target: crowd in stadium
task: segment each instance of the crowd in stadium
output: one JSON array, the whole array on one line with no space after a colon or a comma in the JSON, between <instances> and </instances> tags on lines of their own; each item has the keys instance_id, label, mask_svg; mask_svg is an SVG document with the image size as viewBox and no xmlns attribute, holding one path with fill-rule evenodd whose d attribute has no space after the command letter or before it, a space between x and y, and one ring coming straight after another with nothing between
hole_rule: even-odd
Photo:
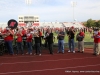
<instances>
[{"instance_id":1,"label":"crowd in stadium","mask_svg":"<svg viewBox=\"0 0 100 75\"><path fill-rule=\"evenodd\" d=\"M57 53L63 52L62 53L66 52L64 50L65 46L64 48L64 39L66 34L68 37L68 47L69 45L68 50L69 48L68 52L76 53L75 52L75 43L74 39L76 38L76 39L78 42L78 52L80 52L84 53L84 42L85 32L88 31L89 31L91 34L92 30L95 30L94 31L93 36L90 38L94 38L94 45L93 54L95 55L99 55L100 53L100 32L97 28L96 30L93 29L89 29L85 28L81 29L77 29L72 26L73 27L67 28L47 28L45 29L41 28L37 28L33 27L35 28L29 27L26 28L22 27L18 27L15 29L14 29L7 27L4 29L0 28L0 45L4 44L4 47L7 49L9 55L13 55L16 54L16 55L20 54L20 51L22 55L26 54L33 55L33 41L35 42L34 47L35 47L35 51L34 55L38 55L41 56L41 52L42 40L45 40L45 46L47 42L48 46L48 49L50 54L54 54L53 49L54 37L54 33L52 32L56 32L58 35L57 34L58 44L58 49ZM16 53L13 48L13 43L15 40L16 48ZM27 46L27 53L24 52L24 48L22 47ZM77 37L75 37L76 31L79 31L76 36ZM3 42L4 40L4 43Z\"/></svg>"}]
</instances>

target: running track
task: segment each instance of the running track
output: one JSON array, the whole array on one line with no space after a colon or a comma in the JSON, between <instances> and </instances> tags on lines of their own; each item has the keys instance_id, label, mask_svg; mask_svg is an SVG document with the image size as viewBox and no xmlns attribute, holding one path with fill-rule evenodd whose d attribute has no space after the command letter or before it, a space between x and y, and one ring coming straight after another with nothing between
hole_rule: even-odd
<instances>
[{"instance_id":1,"label":"running track","mask_svg":"<svg viewBox=\"0 0 100 75\"><path fill-rule=\"evenodd\" d=\"M34 55L36 56L32 55L31 56L29 55L23 55L25 56L20 55L16 56L15 54L14 56L6 55L0 56L0 75L100 75L100 56L96 56L92 55L92 49L85 49L85 53L78 53L76 52L75 54L71 53L68 53L66 49L65 52L65 54L59 53L60 54L55 53L58 51L56 50L53 52L56 54L52 55L48 54L48 50L43 50L42 52L42 56Z\"/></svg>"}]
</instances>

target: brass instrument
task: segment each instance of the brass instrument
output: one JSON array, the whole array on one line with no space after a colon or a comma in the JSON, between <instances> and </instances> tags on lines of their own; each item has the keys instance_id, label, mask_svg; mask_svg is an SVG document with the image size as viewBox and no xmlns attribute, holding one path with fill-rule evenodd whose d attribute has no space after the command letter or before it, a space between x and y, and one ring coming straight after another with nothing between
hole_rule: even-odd
<instances>
[{"instance_id":1,"label":"brass instrument","mask_svg":"<svg viewBox=\"0 0 100 75\"><path fill-rule=\"evenodd\" d=\"M0 33L0 35L4 38L10 35L10 33L3 33L5 34Z\"/></svg>"},{"instance_id":2,"label":"brass instrument","mask_svg":"<svg viewBox=\"0 0 100 75\"><path fill-rule=\"evenodd\" d=\"M33 35L33 37L39 37L39 34L36 30L35 32L31 32Z\"/></svg>"}]
</instances>

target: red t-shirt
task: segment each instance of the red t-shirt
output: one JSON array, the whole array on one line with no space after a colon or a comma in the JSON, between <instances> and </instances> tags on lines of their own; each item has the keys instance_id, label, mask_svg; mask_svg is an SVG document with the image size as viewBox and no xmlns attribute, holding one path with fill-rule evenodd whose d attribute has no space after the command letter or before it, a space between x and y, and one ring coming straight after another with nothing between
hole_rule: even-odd
<instances>
[{"instance_id":1,"label":"red t-shirt","mask_svg":"<svg viewBox=\"0 0 100 75\"><path fill-rule=\"evenodd\" d=\"M100 42L100 32L98 32L97 36L99 36L99 38L97 38L99 44Z\"/></svg>"},{"instance_id":2,"label":"red t-shirt","mask_svg":"<svg viewBox=\"0 0 100 75\"><path fill-rule=\"evenodd\" d=\"M16 37L17 35L17 42L22 42L22 38L21 34L17 34Z\"/></svg>"},{"instance_id":3,"label":"red t-shirt","mask_svg":"<svg viewBox=\"0 0 100 75\"><path fill-rule=\"evenodd\" d=\"M39 35L42 36L42 32L39 32Z\"/></svg>"},{"instance_id":4,"label":"red t-shirt","mask_svg":"<svg viewBox=\"0 0 100 75\"><path fill-rule=\"evenodd\" d=\"M98 43L98 38L94 37L94 43Z\"/></svg>"},{"instance_id":5,"label":"red t-shirt","mask_svg":"<svg viewBox=\"0 0 100 75\"><path fill-rule=\"evenodd\" d=\"M27 34L27 42L32 42L32 34L28 33L30 34Z\"/></svg>"},{"instance_id":6,"label":"red t-shirt","mask_svg":"<svg viewBox=\"0 0 100 75\"><path fill-rule=\"evenodd\" d=\"M26 34L26 30L22 30L22 34L25 35Z\"/></svg>"},{"instance_id":7,"label":"red t-shirt","mask_svg":"<svg viewBox=\"0 0 100 75\"><path fill-rule=\"evenodd\" d=\"M84 36L84 32L80 32L79 36L80 34L80 36Z\"/></svg>"},{"instance_id":8,"label":"red t-shirt","mask_svg":"<svg viewBox=\"0 0 100 75\"><path fill-rule=\"evenodd\" d=\"M7 36L3 39L6 41L12 41L13 39L13 34L12 36L11 34ZM5 33L9 34L10 32L8 30L4 30L3 34L4 33ZM10 31L14 34L13 30Z\"/></svg>"}]
</instances>

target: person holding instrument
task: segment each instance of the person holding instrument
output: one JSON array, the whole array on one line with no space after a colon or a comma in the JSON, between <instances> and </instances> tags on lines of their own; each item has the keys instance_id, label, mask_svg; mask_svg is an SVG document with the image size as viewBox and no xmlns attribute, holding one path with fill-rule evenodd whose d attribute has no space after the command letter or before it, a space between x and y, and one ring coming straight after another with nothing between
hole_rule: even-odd
<instances>
[{"instance_id":1,"label":"person holding instrument","mask_svg":"<svg viewBox=\"0 0 100 75\"><path fill-rule=\"evenodd\" d=\"M53 54L53 34L51 30L49 28L47 31L46 40L47 38L48 47L50 54Z\"/></svg>"},{"instance_id":2,"label":"person holding instrument","mask_svg":"<svg viewBox=\"0 0 100 75\"><path fill-rule=\"evenodd\" d=\"M41 50L40 41L40 37L38 29L37 32L36 30L33 34L35 42L35 54L33 55L38 55L38 53L40 57L41 55Z\"/></svg>"},{"instance_id":3,"label":"person holding instrument","mask_svg":"<svg viewBox=\"0 0 100 75\"><path fill-rule=\"evenodd\" d=\"M19 53L20 48L21 50L21 54L24 55L22 42L22 38L23 34L22 35L21 29L18 29L16 33L15 32L15 36L18 38L16 39L17 45L17 50L16 55L20 54Z\"/></svg>"},{"instance_id":4,"label":"person holding instrument","mask_svg":"<svg viewBox=\"0 0 100 75\"><path fill-rule=\"evenodd\" d=\"M5 31L2 33L3 39L4 37L5 45L10 55L14 55L13 49L13 45L12 45L14 33L12 28L6 27Z\"/></svg>"},{"instance_id":5,"label":"person holding instrument","mask_svg":"<svg viewBox=\"0 0 100 75\"><path fill-rule=\"evenodd\" d=\"M26 42L27 41L28 52L25 54L29 54L32 55L32 36L31 29L28 29L27 32L26 36L27 36Z\"/></svg>"},{"instance_id":6,"label":"person holding instrument","mask_svg":"<svg viewBox=\"0 0 100 75\"><path fill-rule=\"evenodd\" d=\"M69 31L67 35L68 35L69 41L68 40L69 46L69 51L67 52L71 52L75 53L74 46L74 40L75 34L74 27L72 26Z\"/></svg>"},{"instance_id":7,"label":"person holding instrument","mask_svg":"<svg viewBox=\"0 0 100 75\"><path fill-rule=\"evenodd\" d=\"M57 52L58 54L61 50L63 54L64 52L64 41L65 33L62 28L61 28L59 32L57 37L58 41L58 52Z\"/></svg>"}]
</instances>

